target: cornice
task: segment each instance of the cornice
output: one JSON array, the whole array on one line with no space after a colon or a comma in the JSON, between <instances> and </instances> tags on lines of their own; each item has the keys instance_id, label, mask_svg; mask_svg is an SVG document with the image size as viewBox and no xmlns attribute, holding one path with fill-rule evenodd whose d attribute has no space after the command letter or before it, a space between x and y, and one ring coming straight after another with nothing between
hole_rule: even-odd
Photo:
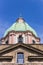
<instances>
[{"instance_id":1,"label":"cornice","mask_svg":"<svg viewBox=\"0 0 43 65\"><path fill-rule=\"evenodd\" d=\"M10 52L15 49L19 48L23 48L28 50L29 51L30 50L35 53L38 54L42 55L43 57L43 51L40 50L31 46L32 45L27 45L22 43L18 43L14 45L11 45L8 47L1 50L0 51L0 55Z\"/></svg>"},{"instance_id":2,"label":"cornice","mask_svg":"<svg viewBox=\"0 0 43 65\"><path fill-rule=\"evenodd\" d=\"M8 34L4 37L0 39L1 40L2 40L9 36L9 32L10 34L12 32L16 34L17 33L24 33L24 34L29 32L33 34L31 35L34 36L37 40L38 38L40 42L40 38L35 36L32 32L27 30L28 31L15 31L11 30L13 31L8 32Z\"/></svg>"}]
</instances>

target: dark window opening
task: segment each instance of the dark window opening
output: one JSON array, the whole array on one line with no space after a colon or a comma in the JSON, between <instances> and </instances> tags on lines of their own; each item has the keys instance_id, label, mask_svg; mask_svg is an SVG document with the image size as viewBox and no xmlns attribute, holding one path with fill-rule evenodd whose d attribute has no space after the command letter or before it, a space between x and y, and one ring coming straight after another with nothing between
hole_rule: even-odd
<instances>
[{"instance_id":1,"label":"dark window opening","mask_svg":"<svg viewBox=\"0 0 43 65\"><path fill-rule=\"evenodd\" d=\"M17 53L17 63L19 64L23 64L24 62L24 54L22 53Z\"/></svg>"},{"instance_id":2,"label":"dark window opening","mask_svg":"<svg viewBox=\"0 0 43 65\"><path fill-rule=\"evenodd\" d=\"M0 44L2 44L2 41L0 41Z\"/></svg>"},{"instance_id":3,"label":"dark window opening","mask_svg":"<svg viewBox=\"0 0 43 65\"><path fill-rule=\"evenodd\" d=\"M6 44L8 44L8 40L7 39Z\"/></svg>"},{"instance_id":4,"label":"dark window opening","mask_svg":"<svg viewBox=\"0 0 43 65\"><path fill-rule=\"evenodd\" d=\"M35 43L35 40L32 40L33 43Z\"/></svg>"},{"instance_id":5,"label":"dark window opening","mask_svg":"<svg viewBox=\"0 0 43 65\"><path fill-rule=\"evenodd\" d=\"M23 43L23 39L22 35L19 35L18 39L18 43Z\"/></svg>"}]
</instances>

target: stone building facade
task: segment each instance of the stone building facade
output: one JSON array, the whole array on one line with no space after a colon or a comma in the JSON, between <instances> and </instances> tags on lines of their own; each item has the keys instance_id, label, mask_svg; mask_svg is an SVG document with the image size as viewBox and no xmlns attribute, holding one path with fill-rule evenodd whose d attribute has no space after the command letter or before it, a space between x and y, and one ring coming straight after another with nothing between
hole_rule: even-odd
<instances>
[{"instance_id":1,"label":"stone building facade","mask_svg":"<svg viewBox=\"0 0 43 65\"><path fill-rule=\"evenodd\" d=\"M24 19L20 17L21 18L18 18L14 24L8 29L6 31L3 38L0 39L1 43L0 44L0 65L43 65L43 44L40 44L40 39L35 31L31 26L26 23Z\"/></svg>"}]
</instances>

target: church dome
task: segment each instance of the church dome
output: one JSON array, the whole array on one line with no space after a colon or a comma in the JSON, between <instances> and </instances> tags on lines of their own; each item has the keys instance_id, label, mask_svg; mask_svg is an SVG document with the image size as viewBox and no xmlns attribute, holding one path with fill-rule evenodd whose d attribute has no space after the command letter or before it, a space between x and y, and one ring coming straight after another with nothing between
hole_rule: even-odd
<instances>
[{"instance_id":1,"label":"church dome","mask_svg":"<svg viewBox=\"0 0 43 65\"><path fill-rule=\"evenodd\" d=\"M37 38L37 34L33 28L28 24L27 24L23 18L18 18L14 24L9 28L7 29L4 35L4 38L8 33L9 32L13 30L14 31L31 31Z\"/></svg>"}]
</instances>

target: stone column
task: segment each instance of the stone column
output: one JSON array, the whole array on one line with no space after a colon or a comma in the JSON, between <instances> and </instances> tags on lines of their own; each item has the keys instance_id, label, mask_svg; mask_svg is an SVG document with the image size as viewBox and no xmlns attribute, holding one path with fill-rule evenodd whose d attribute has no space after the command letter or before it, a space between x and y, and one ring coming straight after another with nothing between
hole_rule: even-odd
<instances>
[{"instance_id":1,"label":"stone column","mask_svg":"<svg viewBox=\"0 0 43 65\"><path fill-rule=\"evenodd\" d=\"M28 43L31 44L32 42L32 35L29 34L28 37Z\"/></svg>"},{"instance_id":2,"label":"stone column","mask_svg":"<svg viewBox=\"0 0 43 65\"><path fill-rule=\"evenodd\" d=\"M15 34L14 33L10 35L9 36L9 44L15 44L15 39L16 41L15 36Z\"/></svg>"},{"instance_id":3,"label":"stone column","mask_svg":"<svg viewBox=\"0 0 43 65\"><path fill-rule=\"evenodd\" d=\"M15 40L15 34L12 34L12 44L16 44L15 43L16 38Z\"/></svg>"},{"instance_id":4,"label":"stone column","mask_svg":"<svg viewBox=\"0 0 43 65\"><path fill-rule=\"evenodd\" d=\"M25 35L25 42L27 45L27 35Z\"/></svg>"},{"instance_id":5,"label":"stone column","mask_svg":"<svg viewBox=\"0 0 43 65\"><path fill-rule=\"evenodd\" d=\"M9 44L12 44L12 35L9 35Z\"/></svg>"}]
</instances>

